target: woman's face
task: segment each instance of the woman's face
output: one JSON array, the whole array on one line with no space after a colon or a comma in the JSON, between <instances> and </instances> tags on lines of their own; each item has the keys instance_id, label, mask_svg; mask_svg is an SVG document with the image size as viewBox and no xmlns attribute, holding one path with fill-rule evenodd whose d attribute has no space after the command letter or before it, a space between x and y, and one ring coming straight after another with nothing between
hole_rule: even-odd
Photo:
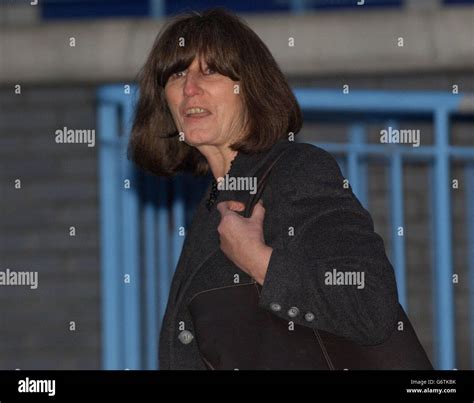
<instances>
[{"instance_id":1,"label":"woman's face","mask_svg":"<svg viewBox=\"0 0 474 403\"><path fill-rule=\"evenodd\" d=\"M191 65L185 70L170 76L165 87L165 95L175 123L179 132L184 132L184 140L191 146L203 146L208 145L221 146L230 144L242 134L243 110L237 82L233 82L230 78L213 71L208 68L204 60L202 60L203 66L201 74L198 58L195 58Z\"/></svg>"}]
</instances>

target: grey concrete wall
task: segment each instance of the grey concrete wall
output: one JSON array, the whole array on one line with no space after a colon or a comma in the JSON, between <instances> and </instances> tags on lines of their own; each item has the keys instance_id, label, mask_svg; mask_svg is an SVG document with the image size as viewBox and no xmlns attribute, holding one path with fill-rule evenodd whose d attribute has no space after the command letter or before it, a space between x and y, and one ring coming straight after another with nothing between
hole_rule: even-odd
<instances>
[{"instance_id":1,"label":"grey concrete wall","mask_svg":"<svg viewBox=\"0 0 474 403\"><path fill-rule=\"evenodd\" d=\"M360 10L311 13L296 16L288 14L244 15L245 19L268 46L284 70L289 74L307 75L337 73L385 73L419 71L455 71L461 69L472 69L474 65L474 8L467 6L449 7L429 10L415 7L380 10L364 10ZM98 82L112 80L132 80L143 63L163 22L145 18L138 19L105 20L78 22L59 22L28 26L0 25L0 47L4 56L0 59L0 83L22 82L45 83ZM290 44L290 37L295 41ZM72 47L71 38L75 41Z\"/></svg>"},{"instance_id":2,"label":"grey concrete wall","mask_svg":"<svg viewBox=\"0 0 474 403\"><path fill-rule=\"evenodd\" d=\"M38 289L22 286L0 286L0 369L100 369L100 288L98 216L97 161L96 149L80 144L56 144L54 132L59 128L95 128L94 87L45 88L25 86L21 95L15 95L12 88L0 88L0 270L38 271ZM21 189L15 189L15 179L21 179ZM76 236L70 236L70 226L75 226ZM71 321L76 324L72 331Z\"/></svg>"}]
</instances>

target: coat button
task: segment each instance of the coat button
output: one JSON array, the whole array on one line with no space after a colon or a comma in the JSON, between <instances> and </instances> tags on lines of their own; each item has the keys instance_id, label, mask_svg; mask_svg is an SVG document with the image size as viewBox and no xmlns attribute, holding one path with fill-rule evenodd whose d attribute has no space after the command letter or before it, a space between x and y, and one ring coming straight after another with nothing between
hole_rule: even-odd
<instances>
[{"instance_id":1,"label":"coat button","mask_svg":"<svg viewBox=\"0 0 474 403\"><path fill-rule=\"evenodd\" d=\"M276 312L281 310L281 306L277 303L272 303L270 306L271 310Z\"/></svg>"},{"instance_id":2,"label":"coat button","mask_svg":"<svg viewBox=\"0 0 474 403\"><path fill-rule=\"evenodd\" d=\"M187 330L182 330L184 331L181 331L178 337L182 344L188 344L192 341L194 337L191 332Z\"/></svg>"},{"instance_id":3,"label":"coat button","mask_svg":"<svg viewBox=\"0 0 474 403\"><path fill-rule=\"evenodd\" d=\"M297 316L299 313L299 309L296 307L291 307L288 311L288 315L293 318Z\"/></svg>"},{"instance_id":4,"label":"coat button","mask_svg":"<svg viewBox=\"0 0 474 403\"><path fill-rule=\"evenodd\" d=\"M314 320L315 316L313 313L309 312L305 314L305 317L306 321L310 322Z\"/></svg>"}]
</instances>

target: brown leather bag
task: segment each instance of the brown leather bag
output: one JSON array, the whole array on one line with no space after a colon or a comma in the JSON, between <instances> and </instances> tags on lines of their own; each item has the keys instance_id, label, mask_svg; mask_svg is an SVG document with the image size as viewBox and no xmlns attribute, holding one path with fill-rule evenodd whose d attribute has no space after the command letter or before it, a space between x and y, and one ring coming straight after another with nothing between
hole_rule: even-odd
<instances>
[{"instance_id":1,"label":"brown leather bag","mask_svg":"<svg viewBox=\"0 0 474 403\"><path fill-rule=\"evenodd\" d=\"M414 330L401 305L400 304L398 321L403 322L403 330L394 329L390 337L384 343L373 346L363 346L342 337L320 330L295 324L292 332L288 328L288 322L258 306L261 286L253 282L207 290L194 295L188 306L193 321L195 338L203 361L209 369L216 370L259 370L263 369L278 370L338 370L373 369L432 370L433 368ZM257 187L258 191L247 203L244 216L249 218L254 205L258 202L271 169L283 153L280 153L275 159L265 164Z\"/></svg>"}]
</instances>

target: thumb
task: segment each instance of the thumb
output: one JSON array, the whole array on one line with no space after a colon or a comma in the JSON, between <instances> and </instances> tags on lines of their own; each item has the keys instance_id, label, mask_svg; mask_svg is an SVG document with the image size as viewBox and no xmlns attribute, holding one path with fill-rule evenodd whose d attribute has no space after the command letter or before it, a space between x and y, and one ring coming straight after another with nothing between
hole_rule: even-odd
<instances>
[{"instance_id":1,"label":"thumb","mask_svg":"<svg viewBox=\"0 0 474 403\"><path fill-rule=\"evenodd\" d=\"M251 216L250 219L261 223L263 224L263 222L265 214L265 209L261 200L259 200L259 202L255 205Z\"/></svg>"}]
</instances>

